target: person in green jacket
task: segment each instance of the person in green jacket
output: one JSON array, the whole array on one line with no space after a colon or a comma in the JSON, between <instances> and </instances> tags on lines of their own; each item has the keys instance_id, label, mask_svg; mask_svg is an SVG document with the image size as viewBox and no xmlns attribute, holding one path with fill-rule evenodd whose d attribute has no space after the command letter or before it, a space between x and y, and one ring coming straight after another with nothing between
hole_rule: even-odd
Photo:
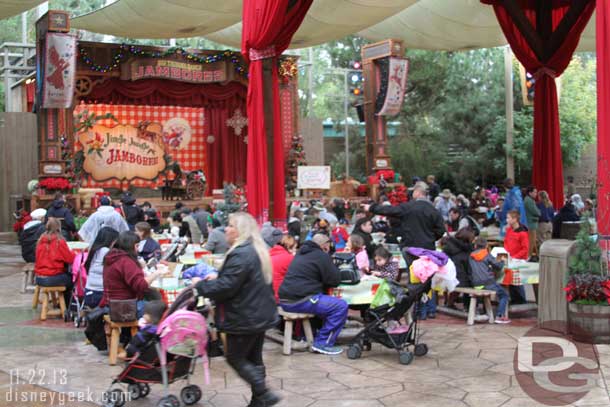
<instances>
[{"instance_id":1,"label":"person in green jacket","mask_svg":"<svg viewBox=\"0 0 610 407\"><path fill-rule=\"evenodd\" d=\"M527 220L529 239L529 249L528 258L535 260L538 256L538 248L536 244L537 239L536 238L539 220L541 213L535 201L538 194L538 192L535 186L529 185L526 190L526 196L524 200L524 206ZM536 257L532 258L535 254Z\"/></svg>"}]
</instances>

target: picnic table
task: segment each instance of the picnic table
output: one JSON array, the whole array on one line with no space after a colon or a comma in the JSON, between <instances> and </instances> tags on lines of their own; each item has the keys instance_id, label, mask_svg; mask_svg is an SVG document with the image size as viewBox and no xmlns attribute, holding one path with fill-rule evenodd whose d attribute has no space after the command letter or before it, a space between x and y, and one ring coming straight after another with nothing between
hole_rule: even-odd
<instances>
[{"instance_id":1,"label":"picnic table","mask_svg":"<svg viewBox=\"0 0 610 407\"><path fill-rule=\"evenodd\" d=\"M360 305L369 305L372 301L380 284L384 280L373 276L365 276L358 284L352 285L347 285L343 284L329 290L330 295L340 298L347 302L347 304L351 306Z\"/></svg>"},{"instance_id":2,"label":"picnic table","mask_svg":"<svg viewBox=\"0 0 610 407\"><path fill-rule=\"evenodd\" d=\"M89 244L85 242L79 241L68 241L70 242L66 242L70 250L75 251L84 251L88 250L89 246Z\"/></svg>"},{"instance_id":3,"label":"picnic table","mask_svg":"<svg viewBox=\"0 0 610 407\"><path fill-rule=\"evenodd\" d=\"M502 285L510 285L519 286L527 284L535 285L539 283L539 263L527 262L511 263L499 273L496 281Z\"/></svg>"}]
</instances>

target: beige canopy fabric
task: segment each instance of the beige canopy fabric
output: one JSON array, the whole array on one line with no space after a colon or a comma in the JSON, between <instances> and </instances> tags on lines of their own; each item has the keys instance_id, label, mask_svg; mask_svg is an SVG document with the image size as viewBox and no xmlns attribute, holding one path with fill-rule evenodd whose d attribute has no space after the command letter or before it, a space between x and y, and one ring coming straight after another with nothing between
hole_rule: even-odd
<instances>
[{"instance_id":1,"label":"beige canopy fabric","mask_svg":"<svg viewBox=\"0 0 610 407\"><path fill-rule=\"evenodd\" d=\"M158 39L165 38L180 38L202 36L228 27L240 21L242 12L242 0L120 0L110 5L72 20L72 27L94 32L122 37Z\"/></svg>"},{"instance_id":2,"label":"beige canopy fabric","mask_svg":"<svg viewBox=\"0 0 610 407\"><path fill-rule=\"evenodd\" d=\"M506 45L506 41L494 14L492 7L481 4L479 0L315 0L291 44L290 48L301 48L317 45L356 33L374 42L390 38L403 40L407 48L438 50L462 50ZM106 34L134 38L176 38L202 36L225 45L239 48L241 40L241 14L242 0L119 0L114 4L73 20L73 27ZM580 51L595 51L595 18L593 17L583 34L578 49Z\"/></svg>"},{"instance_id":3,"label":"beige canopy fabric","mask_svg":"<svg viewBox=\"0 0 610 407\"><path fill-rule=\"evenodd\" d=\"M0 19L5 19L29 10L39 5L46 0L0 0Z\"/></svg>"}]
</instances>

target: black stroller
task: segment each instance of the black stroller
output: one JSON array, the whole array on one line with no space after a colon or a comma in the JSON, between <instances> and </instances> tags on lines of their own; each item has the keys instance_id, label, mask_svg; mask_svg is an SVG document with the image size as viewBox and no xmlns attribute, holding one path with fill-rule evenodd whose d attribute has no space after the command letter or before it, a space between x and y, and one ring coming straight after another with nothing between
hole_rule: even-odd
<instances>
[{"instance_id":1,"label":"black stroller","mask_svg":"<svg viewBox=\"0 0 610 407\"><path fill-rule=\"evenodd\" d=\"M162 334L148 341L141 353L138 354L112 382L108 391L104 393L104 406L109 407L121 407L128 401L146 397L150 392L150 384L156 383L163 384L165 391L165 396L156 404L160 407L180 407L180 402L178 398L168 392L168 385L179 380L186 380L187 384L180 392L180 398L184 404L188 406L196 403L202 398L202 391L200 387L190 383L190 377L194 372L196 363L199 358L203 358L205 368L206 382L208 381L206 345L207 345L207 333L205 317L207 313L207 307L198 308L191 289L185 289L177 298L167 312L160 326L168 328ZM184 343L164 351L161 338L168 332L171 336L172 330L181 330L190 332ZM122 389L127 385L127 393Z\"/></svg>"},{"instance_id":2,"label":"black stroller","mask_svg":"<svg viewBox=\"0 0 610 407\"><path fill-rule=\"evenodd\" d=\"M431 289L431 277L425 283L410 285L405 288L396 282L387 280L391 293L395 300L393 305L386 304L366 311L365 327L360 331L352 341L347 351L347 358L352 359L357 359L361 357L363 349L370 350L372 342L376 342L388 348L397 350L399 357L399 363L406 365L410 364L416 356L425 356L429 350L425 343L419 343L419 339L417 323L417 309L420 305L423 295ZM406 317L412 306L413 308L409 324L399 333L390 333L387 327L388 321L399 321L402 317ZM413 351L408 350L413 345Z\"/></svg>"}]
</instances>

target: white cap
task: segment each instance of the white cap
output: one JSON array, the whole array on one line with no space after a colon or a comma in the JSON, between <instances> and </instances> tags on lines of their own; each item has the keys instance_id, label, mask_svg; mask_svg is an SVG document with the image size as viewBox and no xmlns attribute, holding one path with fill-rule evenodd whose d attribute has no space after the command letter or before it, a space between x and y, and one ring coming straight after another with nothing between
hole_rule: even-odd
<instances>
[{"instance_id":1,"label":"white cap","mask_svg":"<svg viewBox=\"0 0 610 407\"><path fill-rule=\"evenodd\" d=\"M44 218L45 217L47 213L46 209L42 208L38 208L30 213L30 216L34 219L40 220Z\"/></svg>"}]
</instances>

